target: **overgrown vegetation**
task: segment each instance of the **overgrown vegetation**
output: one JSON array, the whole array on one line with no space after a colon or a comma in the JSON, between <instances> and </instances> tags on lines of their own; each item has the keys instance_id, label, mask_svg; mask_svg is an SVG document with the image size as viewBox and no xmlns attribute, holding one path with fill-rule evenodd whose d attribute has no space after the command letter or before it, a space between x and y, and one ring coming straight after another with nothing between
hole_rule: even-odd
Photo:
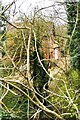
<instances>
[{"instance_id":1,"label":"overgrown vegetation","mask_svg":"<svg viewBox=\"0 0 80 120\"><path fill-rule=\"evenodd\" d=\"M76 60L75 56L75 54L79 54L79 28L78 30L79 22L79 2L73 3L66 2L67 11L68 25L66 24L62 26L59 25L59 29L61 27L62 32L64 32L63 34L59 33L58 26L56 28L55 22L50 21L45 19L43 15L37 10L32 18L32 19L27 18L27 16L22 16L21 21L18 21L18 23L12 23L7 20L5 16L4 16L9 28L8 29L7 31L0 35L0 40L2 44L1 46L0 44L0 52L2 56L0 59L0 67L1 71L0 80L0 87L1 91L0 95L0 116L1 120L54 120L52 119L59 120L80 120L80 101L79 103L80 92L79 85L80 87L79 76L79 59L78 55ZM50 42L51 39L54 40L57 45L57 48L62 46L61 51L63 51L64 55L59 59L50 58L50 52L50 47L53 47L51 43ZM14 2L8 6L9 8L4 9L0 15L1 18L3 18L3 13L7 12L9 9L14 3ZM64 26L68 27L68 35L66 34L64 30ZM5 40L3 42L2 38L3 34L5 36ZM66 42L67 36L70 37L67 43ZM68 44L68 49L64 49L66 48L66 44ZM67 54L69 50L70 55L71 56L67 55ZM75 63L75 61L77 61L75 65L71 64L72 63ZM47 58L45 58L46 53L47 54ZM72 61L71 63L70 62L70 57ZM78 14L78 18L76 17L77 15L75 14ZM77 49L78 51L75 50ZM71 66L73 65L74 67Z\"/></svg>"}]
</instances>

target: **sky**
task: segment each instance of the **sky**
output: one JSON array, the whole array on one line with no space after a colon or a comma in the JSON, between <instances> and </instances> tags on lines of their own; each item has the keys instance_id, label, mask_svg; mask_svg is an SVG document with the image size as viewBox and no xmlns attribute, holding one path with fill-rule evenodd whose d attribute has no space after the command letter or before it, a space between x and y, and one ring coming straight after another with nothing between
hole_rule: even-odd
<instances>
[{"instance_id":1,"label":"sky","mask_svg":"<svg viewBox=\"0 0 80 120\"><path fill-rule=\"evenodd\" d=\"M29 7L30 6L34 6L38 5L42 7L52 5L55 1L62 2L65 0L17 0L17 6L20 6L23 11L26 11ZM2 0L3 3L6 4L10 3L14 0Z\"/></svg>"},{"instance_id":2,"label":"sky","mask_svg":"<svg viewBox=\"0 0 80 120\"><path fill-rule=\"evenodd\" d=\"M16 4L16 8L19 8L16 10L20 10L26 13L27 14L32 11L32 9L38 5L40 8L45 6L52 5L54 0L17 0ZM5 6L6 5L12 2L14 0L2 0L2 2Z\"/></svg>"},{"instance_id":3,"label":"sky","mask_svg":"<svg viewBox=\"0 0 80 120\"><path fill-rule=\"evenodd\" d=\"M49 6L56 3L56 1L60 2L64 2L64 0L17 0L16 5L13 6L13 10L14 12L15 7L18 14L19 12L20 11L26 14L26 16L29 16L30 14L30 16L34 14L33 12L34 10L34 6L35 8L38 4L39 9L44 7ZM2 0L2 3L5 5L7 5L13 1L14 0ZM45 15L51 14L51 10L49 13L49 9L50 11L51 9L52 8L48 9L48 12L46 9L45 11ZM62 11L65 11L63 9L65 9L61 6L63 8L58 8L58 6L56 6L56 9L62 9ZM15 17L11 18L14 19L14 18ZM53 12L52 14L54 14ZM62 16L61 14L60 16ZM44 10L43 9L43 11L44 11Z\"/></svg>"}]
</instances>

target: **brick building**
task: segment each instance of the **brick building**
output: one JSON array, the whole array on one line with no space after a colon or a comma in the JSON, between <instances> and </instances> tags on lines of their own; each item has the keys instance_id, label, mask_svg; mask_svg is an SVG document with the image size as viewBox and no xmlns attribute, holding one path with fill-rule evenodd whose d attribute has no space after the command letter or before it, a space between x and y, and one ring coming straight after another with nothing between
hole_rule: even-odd
<instances>
[{"instance_id":1,"label":"brick building","mask_svg":"<svg viewBox=\"0 0 80 120\"><path fill-rule=\"evenodd\" d=\"M51 34L50 38L47 38L47 36L44 36L43 39L42 43L44 54L44 59L53 59L54 60L55 58L55 60L60 59L61 59L61 53L60 48L57 42L56 42L53 34Z\"/></svg>"}]
</instances>

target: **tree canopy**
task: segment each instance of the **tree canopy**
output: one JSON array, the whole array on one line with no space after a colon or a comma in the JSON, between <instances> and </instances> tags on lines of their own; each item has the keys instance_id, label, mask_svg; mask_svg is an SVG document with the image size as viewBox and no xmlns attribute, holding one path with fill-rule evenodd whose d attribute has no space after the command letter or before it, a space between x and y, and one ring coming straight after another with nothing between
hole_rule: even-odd
<instances>
[{"instance_id":1,"label":"tree canopy","mask_svg":"<svg viewBox=\"0 0 80 120\"><path fill-rule=\"evenodd\" d=\"M79 58L79 2L57 2L49 6L45 7L37 7L33 9L33 15L28 16L20 10L20 5L18 12L16 8L17 4L16 0L14 1L4 7L0 14L1 22L2 24L3 19L7 22L6 26L7 30L0 36L0 41L1 43L0 48L2 56L0 59L1 64L0 69L2 72L0 76L0 84L1 88L0 101L0 116L1 120L10 120L8 119L15 120L54 120L52 119L61 120L80 120L80 107L79 96L80 98L79 91L80 93L79 84ZM13 21L10 19L12 16L16 16L17 12L20 13L20 17L18 13L17 20ZM61 17L61 15L67 13L67 20ZM56 59L54 56L59 54L60 52L60 57ZM68 24L60 21L67 21L68 19ZM67 43L68 45L68 49L65 49ZM68 26L68 33L65 32ZM9 18L5 18L8 13ZM3 36L5 36L5 40L2 40ZM67 54L69 50L70 58ZM71 57L72 64L69 62ZM63 8L68 11L64 12ZM46 15L43 10L47 11ZM54 57L50 57L50 53L52 56ZM76 70L74 69L78 69L78 71ZM61 8L62 5L62 10Z\"/></svg>"}]
</instances>

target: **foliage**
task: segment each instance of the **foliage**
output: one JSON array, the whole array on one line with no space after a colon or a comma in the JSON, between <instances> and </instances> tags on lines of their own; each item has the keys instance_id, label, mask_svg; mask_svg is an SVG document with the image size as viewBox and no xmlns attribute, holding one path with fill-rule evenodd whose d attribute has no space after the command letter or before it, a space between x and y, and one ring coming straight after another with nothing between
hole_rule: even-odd
<instances>
[{"instance_id":1,"label":"foliage","mask_svg":"<svg viewBox=\"0 0 80 120\"><path fill-rule=\"evenodd\" d=\"M11 68L11 69L7 71L6 69L3 70L3 74L5 78L6 77L10 75L15 75L15 76L19 74L20 75L19 73L14 67L11 60L9 59L7 55L8 54L13 60L14 61L16 66L20 69L20 67L26 65L26 56L27 52L25 46L26 45L27 47L28 41L28 34L29 34L28 30L20 30L12 29L12 30L7 32L6 37L6 39L3 44L4 52L3 58L2 60L3 66L6 66L7 68ZM31 41L30 54L30 71L32 71L32 75L34 79L33 85L35 89L39 91L44 97L43 91L43 87L46 82L48 82L49 77L47 76L45 72L40 65L38 61L37 55L35 50L34 47L34 38L32 33ZM11 112L10 115L11 119L19 119L17 118L15 117L21 117L20 119L23 119L25 116L27 119L27 115L26 113L27 109L28 99L21 96L22 97L17 96L17 97L9 92L3 100L3 101L8 108ZM41 51L42 45L41 45L43 34L44 33L40 31L43 29L43 32L45 28L45 35L49 34L47 32L46 23L43 28L43 25L42 20L41 20L34 22L37 24L35 24L37 36L37 41L38 51L41 59L45 58L44 57L44 53L41 53L44 51ZM34 111L34 105L30 103L33 106L30 109L30 114L32 114L28 116L31 116L35 111L36 113L37 109L36 107ZM48 63L43 62L43 63L45 67L47 71L48 69ZM21 71L24 76L26 73L26 67L25 69ZM24 84L28 84L25 82L24 81L26 80L22 80ZM24 41L23 35L25 36L25 40ZM11 86L10 89L14 91L14 88L13 90ZM17 78L18 80L20 76L18 76ZM24 102L25 100L25 104ZM15 113L16 111L16 115ZM7 54L6 53L7 51ZM25 106L27 107L24 107ZM22 113L22 116L21 115Z\"/></svg>"},{"instance_id":2,"label":"foliage","mask_svg":"<svg viewBox=\"0 0 80 120\"><path fill-rule=\"evenodd\" d=\"M53 28L53 23L47 20L43 17L36 18L36 12L33 18L29 20L29 19L25 17L22 21L18 23L10 24L13 28L6 32L6 39L3 43L2 47L1 48L4 52L2 59L3 67L3 74L4 72L3 78L0 78L1 83L2 87L1 99L2 115L0 112L2 120L7 119L16 120L20 119L24 120L28 119L35 120L43 119L42 120L48 119L52 120L55 119L62 120L73 119L77 120L79 116L79 89L77 88L78 80L78 76L77 72L72 69L67 69L69 70L65 69L68 68L65 58L61 59L60 61L61 61L58 65L57 64L59 60L55 60L51 61L50 59L44 59L45 55L45 53L44 49L47 48L48 40L50 39L52 30L55 34L55 30ZM53 67L53 71L49 71L49 67ZM64 64L66 68L62 68L62 64ZM57 76L55 72L55 70L57 72ZM52 88L50 88L50 85L52 85ZM14 29L14 27L16 28L18 29ZM61 66L60 64L62 62ZM50 73L53 72L53 74ZM58 41L59 37L57 40Z\"/></svg>"},{"instance_id":3,"label":"foliage","mask_svg":"<svg viewBox=\"0 0 80 120\"><path fill-rule=\"evenodd\" d=\"M68 26L68 35L70 35L71 37L74 28L75 26L76 23L76 28L75 27L74 35L72 37L72 41L71 39L69 43L68 41L69 49L70 47L69 52L71 57L71 61L73 68L79 70L80 72L80 40L79 42L80 36L80 28L79 30L80 22L80 6L79 8L80 4L80 0L79 2L75 2L69 3L67 0L66 4L67 8L67 12ZM78 19L77 23L76 22L77 18ZM78 14L78 18L77 17Z\"/></svg>"}]
</instances>

